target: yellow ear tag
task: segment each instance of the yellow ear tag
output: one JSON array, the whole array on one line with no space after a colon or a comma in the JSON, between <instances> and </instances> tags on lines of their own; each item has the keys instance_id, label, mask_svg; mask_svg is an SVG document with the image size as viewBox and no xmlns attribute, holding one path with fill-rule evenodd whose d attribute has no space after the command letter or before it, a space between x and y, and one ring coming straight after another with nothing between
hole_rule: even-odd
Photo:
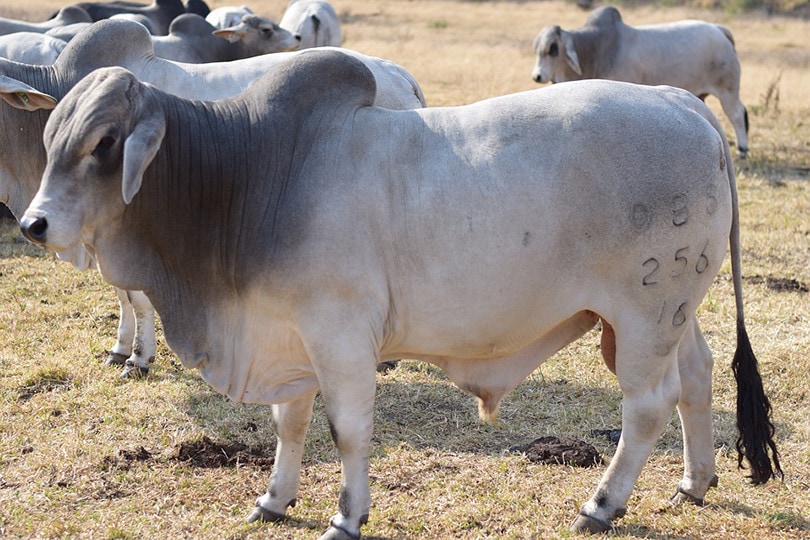
<instances>
[{"instance_id":1,"label":"yellow ear tag","mask_svg":"<svg viewBox=\"0 0 810 540\"><path fill-rule=\"evenodd\" d=\"M24 92L21 91L16 94L27 104L30 100L29 98L25 92Z\"/></svg>"}]
</instances>

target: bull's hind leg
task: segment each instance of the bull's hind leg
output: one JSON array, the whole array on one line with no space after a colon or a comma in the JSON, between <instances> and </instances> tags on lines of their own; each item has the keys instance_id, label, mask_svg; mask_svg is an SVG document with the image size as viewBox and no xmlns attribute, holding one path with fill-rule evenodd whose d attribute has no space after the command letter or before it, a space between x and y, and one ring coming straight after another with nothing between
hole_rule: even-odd
<instances>
[{"instance_id":1,"label":"bull's hind leg","mask_svg":"<svg viewBox=\"0 0 810 540\"><path fill-rule=\"evenodd\" d=\"M295 505L297 495L300 484L300 472L307 429L311 419L315 394L311 394L290 402L273 406L273 415L277 439L275 461L267 492L256 500L256 506L246 519L250 522L257 521L278 521L285 517L287 508Z\"/></svg>"},{"instance_id":2,"label":"bull's hind leg","mask_svg":"<svg viewBox=\"0 0 810 540\"><path fill-rule=\"evenodd\" d=\"M748 130L748 118L747 111L738 94L729 92L728 94L724 94L718 95L723 111L729 119L735 132L737 146L740 158L743 159L747 156L748 146L747 134Z\"/></svg>"},{"instance_id":3,"label":"bull's hind leg","mask_svg":"<svg viewBox=\"0 0 810 540\"><path fill-rule=\"evenodd\" d=\"M692 316L690 325L679 346L678 355L679 372L681 383L681 394L678 404L678 411L681 419L684 443L684 476L673 499L674 502L690 501L701 505L708 489L716 483L711 407L712 397L711 379L713 364L712 354L699 327L696 317Z\"/></svg>"},{"instance_id":4,"label":"bull's hind leg","mask_svg":"<svg viewBox=\"0 0 810 540\"><path fill-rule=\"evenodd\" d=\"M574 531L599 533L609 530L611 520L623 516L626 510L625 506L638 477L678 400L680 388L675 345L666 346L648 337L656 334L656 330L641 324L613 325L616 332L616 368L618 380L623 393L622 422L622 432L617 449L593 496L580 509L579 515L572 525ZM633 328L632 333L620 328Z\"/></svg>"}]
</instances>

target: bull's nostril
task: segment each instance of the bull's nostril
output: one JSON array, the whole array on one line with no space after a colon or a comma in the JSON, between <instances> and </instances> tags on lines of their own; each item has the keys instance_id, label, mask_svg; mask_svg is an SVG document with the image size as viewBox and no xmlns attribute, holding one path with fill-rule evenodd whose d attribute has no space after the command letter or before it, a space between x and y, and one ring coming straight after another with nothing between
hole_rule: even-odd
<instances>
[{"instance_id":1,"label":"bull's nostril","mask_svg":"<svg viewBox=\"0 0 810 540\"><path fill-rule=\"evenodd\" d=\"M21 224L21 231L26 238L35 243L40 243L45 240L48 224L46 218L42 217L36 218L24 218Z\"/></svg>"}]
</instances>

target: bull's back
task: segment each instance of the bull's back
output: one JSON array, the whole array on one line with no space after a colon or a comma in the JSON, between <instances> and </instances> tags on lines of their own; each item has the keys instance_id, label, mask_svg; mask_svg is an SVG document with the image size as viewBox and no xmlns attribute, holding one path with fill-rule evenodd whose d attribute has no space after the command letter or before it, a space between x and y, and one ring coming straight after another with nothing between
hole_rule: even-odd
<instances>
[{"instance_id":1,"label":"bull's back","mask_svg":"<svg viewBox=\"0 0 810 540\"><path fill-rule=\"evenodd\" d=\"M721 26L701 21L686 20L669 23L633 27L623 26L619 60L614 63L612 72L603 76L610 79L649 85L670 85L685 89L697 95L709 93L723 80L739 79L739 66L733 41Z\"/></svg>"}]
</instances>

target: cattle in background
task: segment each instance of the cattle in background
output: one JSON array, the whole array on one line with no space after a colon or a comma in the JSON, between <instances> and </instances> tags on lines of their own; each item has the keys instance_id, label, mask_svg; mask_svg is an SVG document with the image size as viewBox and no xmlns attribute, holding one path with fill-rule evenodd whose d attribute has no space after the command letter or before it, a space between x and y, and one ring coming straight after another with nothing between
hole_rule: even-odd
<instances>
[{"instance_id":1,"label":"cattle in background","mask_svg":"<svg viewBox=\"0 0 810 540\"><path fill-rule=\"evenodd\" d=\"M340 46L342 42L342 34L340 20L333 6L325 0L291 0L278 25L301 37L300 49L325 46Z\"/></svg>"},{"instance_id":2,"label":"cattle in background","mask_svg":"<svg viewBox=\"0 0 810 540\"><path fill-rule=\"evenodd\" d=\"M238 7L234 6L228 6L216 8L210 11L210 13L205 17L206 21L214 27L220 29L231 27L237 25L241 22L243 16L253 14L253 11L247 6L243 5Z\"/></svg>"},{"instance_id":3,"label":"cattle in background","mask_svg":"<svg viewBox=\"0 0 810 540\"><path fill-rule=\"evenodd\" d=\"M76 23L87 22L92 22L92 19L86 11L78 7L72 6L61 8L51 19L40 22L32 22L0 17L0 35L4 35L19 32L34 32L43 33L49 30Z\"/></svg>"},{"instance_id":4,"label":"cattle in background","mask_svg":"<svg viewBox=\"0 0 810 540\"><path fill-rule=\"evenodd\" d=\"M582 28L566 31L555 25L546 25L536 37L533 45L538 59L531 75L537 83L556 82L594 78L599 78L651 85L670 85L685 89L704 100L708 94L717 97L734 130L740 157L744 158L748 150L748 117L746 109L739 97L740 79L740 65L731 32L726 27L701 21L689 20L634 27L624 23L618 10L608 5L592 11Z\"/></svg>"},{"instance_id":5,"label":"cattle in background","mask_svg":"<svg viewBox=\"0 0 810 540\"><path fill-rule=\"evenodd\" d=\"M3 131L5 143L0 148L0 201L8 206L16 216L20 217L36 193L45 165L45 155L41 142L42 132L47 116L47 111L17 111L31 107L30 101L37 99L38 93L29 85L36 84L41 92L59 99L85 75L100 67L117 65L127 67L141 78L171 93L194 99L219 99L237 94L266 72L279 68L289 56L309 53L305 51L258 56L232 62L203 64L179 64L155 57L151 37L142 25L128 21L110 19L98 22L70 42L53 66L31 66L0 59L0 127ZM150 360L155 355L154 314L151 305L141 293L117 290L121 312L116 345L111 350L107 364L125 365L123 376L147 374ZM375 103L388 108L399 109L425 106L424 96L417 82L404 68L392 62L345 50L365 63L374 74L376 85ZM83 249L63 255L81 269L92 263ZM126 47L114 46L126 42Z\"/></svg>"},{"instance_id":6,"label":"cattle in background","mask_svg":"<svg viewBox=\"0 0 810 540\"><path fill-rule=\"evenodd\" d=\"M85 10L90 16L93 21L107 19L117 14L135 14L147 16L152 22L155 35L166 35L172 20L185 13L194 13L205 17L210 10L203 0L189 0L188 7L180 0L154 0L151 4L141 4L129 1L83 2L74 5Z\"/></svg>"},{"instance_id":7,"label":"cattle in background","mask_svg":"<svg viewBox=\"0 0 810 540\"><path fill-rule=\"evenodd\" d=\"M32 32L19 32L0 36L0 57L19 62L36 65L49 65L53 63L67 44L67 42L44 33Z\"/></svg>"},{"instance_id":8,"label":"cattle in background","mask_svg":"<svg viewBox=\"0 0 810 540\"><path fill-rule=\"evenodd\" d=\"M178 17L171 23L168 36L156 36L152 38L157 56L178 62L193 63L222 62L246 58L264 54L298 50L300 42L296 36L267 19L254 15L246 15L241 24L233 28L217 30L205 19L197 15L185 14Z\"/></svg>"},{"instance_id":9,"label":"cattle in background","mask_svg":"<svg viewBox=\"0 0 810 540\"><path fill-rule=\"evenodd\" d=\"M208 5L202 0L186 0L185 5L185 12L189 14L195 14L205 18L211 11Z\"/></svg>"},{"instance_id":10,"label":"cattle in background","mask_svg":"<svg viewBox=\"0 0 810 540\"><path fill-rule=\"evenodd\" d=\"M93 22L82 22L80 23L74 23L69 25L52 28L44 33L47 35L68 42L81 32L89 27Z\"/></svg>"},{"instance_id":11,"label":"cattle in background","mask_svg":"<svg viewBox=\"0 0 810 540\"><path fill-rule=\"evenodd\" d=\"M153 35L159 38L159 35L152 20L146 15L138 13L118 13L108 18L113 19L122 19L136 22L142 25ZM186 13L175 18L169 26L169 33L171 33L172 26L178 18L186 15Z\"/></svg>"},{"instance_id":12,"label":"cattle in background","mask_svg":"<svg viewBox=\"0 0 810 540\"><path fill-rule=\"evenodd\" d=\"M281 27L268 18L252 14L248 14L243 16L240 22L234 26L214 30L213 35L226 40L232 47L240 52L240 58L262 54L297 50L301 48L301 37Z\"/></svg>"},{"instance_id":13,"label":"cattle in background","mask_svg":"<svg viewBox=\"0 0 810 540\"><path fill-rule=\"evenodd\" d=\"M143 290L161 315L167 342L185 366L198 368L206 381L236 401L272 404L278 438L273 475L248 520L282 519L298 495L300 466L315 394L320 391L341 462L339 509L323 539L357 539L370 510L369 469L377 363L390 358L417 358L439 365L457 385L478 397L481 415L494 417L501 399L549 357L602 321L610 360L623 393L622 433L614 456L593 496L581 507L574 530L607 532L611 520L622 515L636 480L676 404L684 433L684 473L674 500L700 502L716 482L711 409L712 355L698 325L696 310L721 268L729 241L737 318L738 450L749 460L753 482L764 482L781 471L766 397L744 325L738 207L730 149L716 119L701 101L683 90L598 80L564 84L457 107L394 111L373 107L375 80L360 62L336 51L312 50L292 57L287 65L229 101L194 102L167 95L117 68L96 71L76 86L55 109L43 134L48 160L41 187L21 222L27 238L57 251L86 242L96 254L104 279L121 288Z\"/></svg>"}]
</instances>

